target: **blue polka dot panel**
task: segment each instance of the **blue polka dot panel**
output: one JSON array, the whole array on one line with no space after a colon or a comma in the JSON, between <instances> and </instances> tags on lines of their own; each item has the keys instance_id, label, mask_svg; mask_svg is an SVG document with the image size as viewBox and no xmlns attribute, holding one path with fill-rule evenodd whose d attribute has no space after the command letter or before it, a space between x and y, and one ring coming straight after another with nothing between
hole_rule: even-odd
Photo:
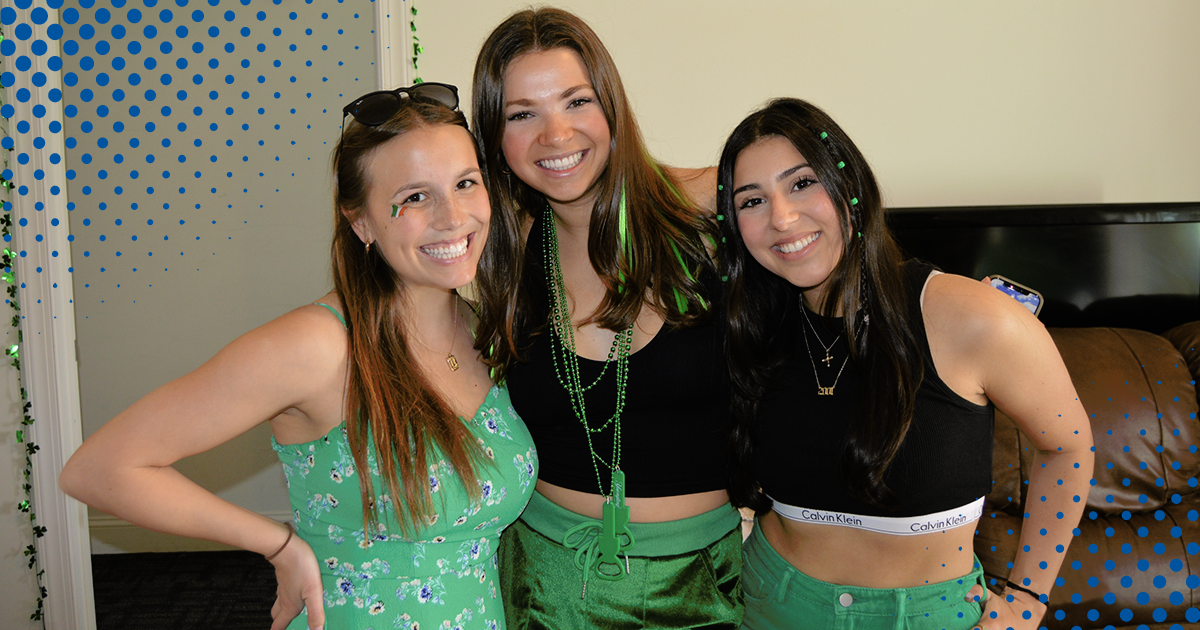
<instances>
[{"instance_id":1,"label":"blue polka dot panel","mask_svg":"<svg viewBox=\"0 0 1200 630\"><path fill-rule=\"evenodd\" d=\"M340 133L344 103L375 88L373 4L368 0L79 0L60 7L64 127L74 282L85 426L97 426L113 414L89 414L86 402L111 399L116 413L115 374L154 380L154 370L180 373L192 369L231 338L324 293L329 288L329 231L332 221L330 154ZM159 356L193 331L200 333L188 361L162 368ZM142 348L156 359L149 364L130 355L130 348Z\"/></svg>"},{"instance_id":2,"label":"blue polka dot panel","mask_svg":"<svg viewBox=\"0 0 1200 630\"><path fill-rule=\"evenodd\" d=\"M67 217L52 228L69 232L78 357L80 396L85 437L150 390L197 367L235 337L325 293L329 288L329 248L333 211L329 157L341 131L343 104L376 88L374 3L366 0L14 0L17 7L0 10L2 78L5 87L50 85L55 76L37 72L44 66L58 73L62 84L40 103L37 89L14 92L0 112L19 147L38 130L29 123L44 118L51 99L62 109L62 122L51 122L48 137L32 139L32 152L9 154L14 165L58 144L51 161L65 169L65 185L52 193L66 199ZM288 510L282 478L265 432L180 463L181 470L223 497L264 514ZM33 242L32 224L27 229L14 237Z\"/></svg>"},{"instance_id":3,"label":"blue polka dot panel","mask_svg":"<svg viewBox=\"0 0 1200 630\"><path fill-rule=\"evenodd\" d=\"M149 298L154 284L193 283L178 276L236 264L241 247L275 247L280 240L258 230L280 234L278 221L329 223L329 153L340 129L342 102L374 87L373 16L370 2L259 1L239 0L109 1L83 0L61 8L65 130L77 297L81 306Z\"/></svg>"}]
</instances>

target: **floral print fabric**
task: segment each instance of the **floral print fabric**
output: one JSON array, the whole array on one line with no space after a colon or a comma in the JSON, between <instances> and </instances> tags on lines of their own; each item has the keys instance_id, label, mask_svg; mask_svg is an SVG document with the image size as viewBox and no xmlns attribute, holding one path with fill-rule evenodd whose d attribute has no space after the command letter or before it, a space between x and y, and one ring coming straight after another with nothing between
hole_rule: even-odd
<instances>
[{"instance_id":1,"label":"floral print fabric","mask_svg":"<svg viewBox=\"0 0 1200 630\"><path fill-rule=\"evenodd\" d=\"M503 607L496 586L498 539L503 529L516 520L532 495L537 475L537 453L526 427L512 407L506 388L494 385L473 418L464 421L476 437L485 457L476 469L481 499L473 504L451 464L435 448L428 464L428 481L436 512L413 538L404 537L392 509L373 531L364 532L358 471L350 451L344 423L314 442L291 445L272 443L284 466L296 531L313 549L321 563L327 629L497 630L505 627ZM388 509L392 504L378 473L372 453L367 460L379 501ZM287 628L301 630L307 628L307 615L301 614Z\"/></svg>"}]
</instances>

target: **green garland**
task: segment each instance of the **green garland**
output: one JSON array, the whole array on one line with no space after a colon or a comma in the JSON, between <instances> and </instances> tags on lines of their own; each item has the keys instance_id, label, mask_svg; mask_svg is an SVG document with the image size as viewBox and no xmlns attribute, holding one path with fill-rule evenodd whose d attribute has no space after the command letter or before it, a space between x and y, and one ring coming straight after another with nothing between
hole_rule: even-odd
<instances>
[{"instance_id":1,"label":"green garland","mask_svg":"<svg viewBox=\"0 0 1200 630\"><path fill-rule=\"evenodd\" d=\"M414 79L413 84L415 85L423 82L419 75L418 66L418 60L421 53L423 53L423 48L417 35L417 29L415 21L418 12L415 3L411 6L411 13L412 17L409 22L410 30L412 34L412 45L413 49L411 58L413 67Z\"/></svg>"},{"instance_id":2,"label":"green garland","mask_svg":"<svg viewBox=\"0 0 1200 630\"><path fill-rule=\"evenodd\" d=\"M22 427L15 432L16 444L24 444L25 460L23 490L26 497L17 505L20 511L29 515L32 532L35 539L43 537L47 531L46 527L38 525L32 501L32 458L41 448L26 436L26 431L34 422L26 389L22 385L20 389L23 416ZM5 282L8 301L14 311L11 323L17 334L17 343L4 347L5 355L11 358L11 366L17 370L19 380L21 376L21 367L19 355L20 345L23 340L20 325L20 309L17 297L18 288L15 282L14 264L16 256L7 245L0 256L3 271L0 275ZM28 558L28 568L35 571L38 589L35 609L30 618L34 620L42 620L44 616L44 602L48 592L43 583L44 570L39 568L36 544L28 544L23 554ZM0 176L0 189L3 195L3 212L0 216L0 237L8 244L12 238L12 204L7 200L14 184ZM8 151L3 151L3 171L8 169ZM0 28L0 42L4 41L4 33Z\"/></svg>"}]
</instances>

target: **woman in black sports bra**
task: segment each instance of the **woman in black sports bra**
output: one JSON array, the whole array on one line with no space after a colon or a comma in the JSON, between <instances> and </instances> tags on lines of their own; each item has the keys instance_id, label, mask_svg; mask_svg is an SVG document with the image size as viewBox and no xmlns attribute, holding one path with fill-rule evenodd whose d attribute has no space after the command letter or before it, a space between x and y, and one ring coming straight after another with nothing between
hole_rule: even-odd
<instances>
[{"instance_id":1,"label":"woman in black sports bra","mask_svg":"<svg viewBox=\"0 0 1200 630\"><path fill-rule=\"evenodd\" d=\"M709 254L717 229L698 209L712 204L714 170L690 172L661 165L647 153L612 59L593 31L580 18L556 8L539 8L514 13L492 32L479 53L474 77L474 119L493 205L492 247L480 268L482 314L478 348L487 352L511 393L514 406L527 422L540 456L538 491L524 515L501 537L500 572L509 626L524 628L736 628L741 624L739 516L727 500L728 389L721 342L713 321L721 286Z\"/></svg>"},{"instance_id":2,"label":"woman in black sports bra","mask_svg":"<svg viewBox=\"0 0 1200 630\"><path fill-rule=\"evenodd\" d=\"M904 261L886 226L879 188L863 156L836 123L814 105L796 99L778 99L745 119L726 142L719 168L718 214L729 246L722 257L722 274L727 276L728 347L734 389L738 458L731 494L736 504L753 506L761 517L745 548L746 628L842 627L867 628L1036 628L1084 504L1093 462L1091 429L1055 345L1041 324L1022 305L980 282L939 272L917 261ZM990 486L993 404L1008 412L1036 449L1018 555L1008 581L996 596L985 596L981 568L973 553L974 529Z\"/></svg>"}]
</instances>

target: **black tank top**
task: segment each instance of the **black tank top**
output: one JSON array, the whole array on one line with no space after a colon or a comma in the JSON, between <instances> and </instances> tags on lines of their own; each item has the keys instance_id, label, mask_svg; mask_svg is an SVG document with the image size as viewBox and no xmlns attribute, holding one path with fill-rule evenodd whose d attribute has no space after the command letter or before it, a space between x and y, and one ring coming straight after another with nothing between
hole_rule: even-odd
<instances>
[{"instance_id":1,"label":"black tank top","mask_svg":"<svg viewBox=\"0 0 1200 630\"><path fill-rule=\"evenodd\" d=\"M722 342L712 322L692 327L661 330L648 344L629 357L625 407L621 417L622 469L625 473L628 497L665 497L727 488L727 434L729 427L729 391ZM573 412L568 394L554 373L548 328L549 299L543 267L543 221L539 216L528 237L523 284L530 302L533 326L517 331L517 343L525 361L512 364L506 378L513 406L525 422L539 451L539 479L573 490L595 494L600 492L583 427ZM616 404L615 365L611 365L600 382L585 394L587 417L593 428L612 415ZM612 457L613 432L609 429L592 436L593 449L607 461ZM605 363L580 357L580 379L585 385L594 381ZM701 277L710 301L720 297L721 284L708 277ZM600 473L606 491L609 486L609 474L601 464ZM715 314L721 312L720 302L711 305Z\"/></svg>"},{"instance_id":2,"label":"black tank top","mask_svg":"<svg viewBox=\"0 0 1200 630\"><path fill-rule=\"evenodd\" d=\"M754 446L753 471L764 492L777 501L799 507L870 516L904 517L925 515L964 506L990 493L994 414L992 406L979 406L958 396L938 377L929 349L920 306L920 295L933 266L911 260L905 267L910 300L910 316L924 360L924 377L917 392L913 421L897 455L885 474L885 483L898 499L899 507L891 513L853 498L843 475L842 460L851 420L860 412L859 400L866 395L853 361L848 361L832 395L818 396L818 374L820 386L830 387L849 352L845 340L838 340L830 350L833 359L827 368L821 343L830 344L842 330L842 320L807 313L821 340L810 331L798 304L789 308L785 318L786 360L774 373L759 406L752 435ZM803 335L807 335L811 358Z\"/></svg>"}]
</instances>

